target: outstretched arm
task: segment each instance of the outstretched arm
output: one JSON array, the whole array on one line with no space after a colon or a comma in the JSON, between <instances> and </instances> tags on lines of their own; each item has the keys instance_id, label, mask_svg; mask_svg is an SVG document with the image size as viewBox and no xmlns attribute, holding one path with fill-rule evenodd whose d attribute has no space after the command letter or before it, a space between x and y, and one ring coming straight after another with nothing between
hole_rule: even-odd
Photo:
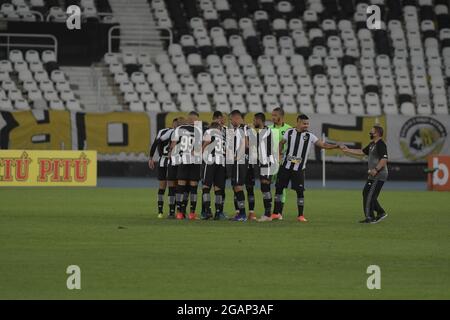
<instances>
[{"instance_id":1,"label":"outstretched arm","mask_svg":"<svg viewBox=\"0 0 450 320\"><path fill-rule=\"evenodd\" d=\"M387 164L387 159L381 159L378 163L376 167L377 172L378 171L381 171Z\"/></svg>"},{"instance_id":2,"label":"outstretched arm","mask_svg":"<svg viewBox=\"0 0 450 320\"><path fill-rule=\"evenodd\" d=\"M150 156L149 159L148 164L150 169L153 170L155 167L155 162L153 158L155 154L157 148L160 142L160 139L158 138L156 139L155 139L151 147L149 155Z\"/></svg>"},{"instance_id":3,"label":"outstretched arm","mask_svg":"<svg viewBox=\"0 0 450 320\"><path fill-rule=\"evenodd\" d=\"M177 143L177 141L171 141L170 148L169 147L169 152L168 156L170 157L172 156L172 152L175 147Z\"/></svg>"},{"instance_id":4,"label":"outstretched arm","mask_svg":"<svg viewBox=\"0 0 450 320\"><path fill-rule=\"evenodd\" d=\"M365 154L362 149L351 149L349 148L345 145L341 145L340 147L341 149L345 154L357 156L364 156Z\"/></svg>"},{"instance_id":5,"label":"outstretched arm","mask_svg":"<svg viewBox=\"0 0 450 320\"><path fill-rule=\"evenodd\" d=\"M279 143L279 151L278 149L279 155L279 159L281 162L283 151L284 145L286 142L285 138L284 140L283 138Z\"/></svg>"},{"instance_id":6,"label":"outstretched arm","mask_svg":"<svg viewBox=\"0 0 450 320\"><path fill-rule=\"evenodd\" d=\"M318 147L322 149L336 149L340 147L336 144L330 144L322 140L316 140L318 141L314 144Z\"/></svg>"},{"instance_id":7,"label":"outstretched arm","mask_svg":"<svg viewBox=\"0 0 450 320\"><path fill-rule=\"evenodd\" d=\"M203 141L202 147L202 151L203 153L205 149L210 143L211 145L211 141Z\"/></svg>"}]
</instances>

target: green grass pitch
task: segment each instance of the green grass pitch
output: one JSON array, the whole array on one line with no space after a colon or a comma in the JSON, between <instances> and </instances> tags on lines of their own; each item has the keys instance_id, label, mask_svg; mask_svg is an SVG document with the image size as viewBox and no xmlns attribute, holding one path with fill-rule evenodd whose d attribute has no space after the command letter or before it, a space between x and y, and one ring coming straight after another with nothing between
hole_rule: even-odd
<instances>
[{"instance_id":1,"label":"green grass pitch","mask_svg":"<svg viewBox=\"0 0 450 320\"><path fill-rule=\"evenodd\" d=\"M7 299L239 299L415 299L450 299L450 194L413 191L383 191L380 199L390 216L378 225L361 225L356 222L362 218L360 192L356 190L310 190L306 192L306 216L310 221L307 225L296 222L295 194L290 191L285 209L286 217L285 221L269 223L217 221L173 221L157 219L156 190L151 189L109 188L0 188L0 299ZM68 290L66 268L70 265L78 265L81 269L81 290ZM381 269L381 290L368 290L366 284L368 276L366 272L369 265L378 265ZM226 212L232 214L232 195L228 192ZM260 194L256 189L258 213L263 209Z\"/></svg>"}]
</instances>

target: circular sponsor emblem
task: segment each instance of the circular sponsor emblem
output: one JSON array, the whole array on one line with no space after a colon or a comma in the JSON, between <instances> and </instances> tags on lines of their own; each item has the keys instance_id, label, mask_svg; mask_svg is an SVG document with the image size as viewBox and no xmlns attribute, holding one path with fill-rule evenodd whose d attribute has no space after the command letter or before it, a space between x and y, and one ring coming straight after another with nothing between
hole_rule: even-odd
<instances>
[{"instance_id":1,"label":"circular sponsor emblem","mask_svg":"<svg viewBox=\"0 0 450 320\"><path fill-rule=\"evenodd\" d=\"M421 116L419 117L413 117L404 123L400 131L400 144L404 157L412 161L423 160L429 155L439 153L442 149L447 135L447 131L443 124L434 118Z\"/></svg>"}]
</instances>

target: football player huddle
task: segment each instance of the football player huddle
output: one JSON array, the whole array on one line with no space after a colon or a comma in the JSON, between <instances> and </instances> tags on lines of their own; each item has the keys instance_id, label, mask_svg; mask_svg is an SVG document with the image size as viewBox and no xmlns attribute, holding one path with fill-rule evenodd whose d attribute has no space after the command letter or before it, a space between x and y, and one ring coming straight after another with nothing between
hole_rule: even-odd
<instances>
[{"instance_id":1,"label":"football player huddle","mask_svg":"<svg viewBox=\"0 0 450 320\"><path fill-rule=\"evenodd\" d=\"M306 162L312 145L325 149L337 149L338 145L324 142L308 131L310 119L305 115L298 115L295 128L284 123L284 111L280 108L275 108L272 112L272 125L266 126L266 117L264 113L255 113L252 125L245 124L243 114L238 110L233 110L228 117L230 125L226 126L224 115L218 111L214 112L211 124L207 125L199 120L199 114L193 110L186 118L181 117L173 120L172 127L160 130L150 149L149 167L154 170L157 166L159 184L158 197L158 217L163 219L164 195L168 186L169 219L181 219L197 220L197 203L198 185L201 180L201 210L200 219L229 220L240 221L255 220L263 222L283 219L283 205L286 200L285 190L291 182L291 188L297 192L298 222L308 222L304 216L304 182ZM224 211L226 180L230 180L234 196L235 215L229 219ZM258 179L264 207L264 214L258 219L255 212L255 196L254 189ZM275 187L275 197L271 196L273 183ZM212 208L212 190L214 194L214 212ZM160 159L155 163L156 150Z\"/></svg>"}]
</instances>

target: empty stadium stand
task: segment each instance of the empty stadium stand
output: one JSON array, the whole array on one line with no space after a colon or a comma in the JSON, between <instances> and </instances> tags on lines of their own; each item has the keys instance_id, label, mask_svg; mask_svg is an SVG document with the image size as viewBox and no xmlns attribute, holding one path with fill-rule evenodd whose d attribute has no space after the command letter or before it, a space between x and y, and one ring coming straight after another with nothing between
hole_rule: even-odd
<instances>
[{"instance_id":1,"label":"empty stadium stand","mask_svg":"<svg viewBox=\"0 0 450 320\"><path fill-rule=\"evenodd\" d=\"M82 111L81 105L77 96L75 96L67 76L60 68L56 61L55 52L48 50L43 51L41 55L37 50L28 50L24 52L17 50L12 50L9 54L9 60L0 60L0 109L5 111L39 109L44 109Z\"/></svg>"},{"instance_id":2,"label":"empty stadium stand","mask_svg":"<svg viewBox=\"0 0 450 320\"><path fill-rule=\"evenodd\" d=\"M191 0L153 0L150 5L158 25L172 28L175 40L165 53L154 58L137 56L130 53L105 55L105 60L130 109L134 111L153 110L173 111L178 110L222 110L263 111L276 104L282 105L287 112L354 114L434 114L448 113L450 68L450 21L448 1L374 0L370 1L326 0L293 1ZM368 30L366 9L371 3L380 6L383 19L380 30Z\"/></svg>"},{"instance_id":3,"label":"empty stadium stand","mask_svg":"<svg viewBox=\"0 0 450 320\"><path fill-rule=\"evenodd\" d=\"M110 22L113 18L111 9L108 0L0 0L0 18L12 20L29 21L65 22L67 18L66 11L67 8L72 5L76 5L80 7L82 17L86 19L93 19L102 20Z\"/></svg>"},{"instance_id":4,"label":"empty stadium stand","mask_svg":"<svg viewBox=\"0 0 450 320\"><path fill-rule=\"evenodd\" d=\"M88 14L101 11L111 12L118 17L127 36L129 45L120 45L121 52L110 52L105 55L102 64L96 66L105 78L105 93L116 96L118 105L113 108L134 111L204 111L219 110L225 112L236 109L246 112L268 111L275 105L280 105L288 112L331 114L377 115L386 114L448 114L450 94L450 3L446 0L258 0L156 0L139 2L139 10L148 9L152 21L146 28L167 28L172 31L173 42L160 54L139 47L132 43L139 40L132 34L137 27L130 27L133 9L120 13L125 8L116 1L47 1L41 10L35 4L43 1L0 1L2 15L10 17L11 5L16 13L26 4L33 11L38 11L58 19L57 6L61 9L72 3L79 3ZM9 78L16 77L15 83L23 82L19 76L20 65L0 74L4 99L19 98L16 93L10 94ZM380 30L368 30L366 7L373 4L380 7L382 20ZM149 17L147 12L138 19Z\"/></svg>"}]
</instances>

